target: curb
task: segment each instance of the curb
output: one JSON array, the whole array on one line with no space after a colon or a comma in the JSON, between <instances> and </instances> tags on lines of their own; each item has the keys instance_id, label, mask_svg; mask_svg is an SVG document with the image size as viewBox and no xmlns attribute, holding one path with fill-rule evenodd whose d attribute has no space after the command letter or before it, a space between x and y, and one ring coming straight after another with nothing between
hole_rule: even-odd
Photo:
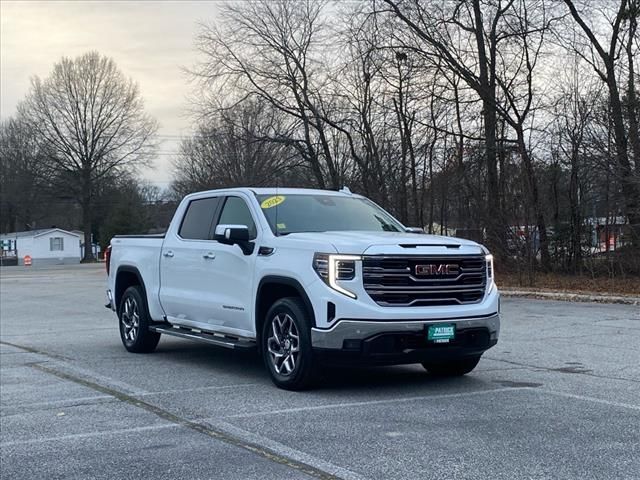
<instances>
[{"instance_id":1,"label":"curb","mask_svg":"<svg viewBox=\"0 0 640 480\"><path fill-rule=\"evenodd\" d=\"M640 297L632 296L611 295L601 294L578 293L525 290L509 289L499 288L501 295L507 297L519 297L543 299L576 302L590 302L616 304L636 305L640 305Z\"/></svg>"}]
</instances>

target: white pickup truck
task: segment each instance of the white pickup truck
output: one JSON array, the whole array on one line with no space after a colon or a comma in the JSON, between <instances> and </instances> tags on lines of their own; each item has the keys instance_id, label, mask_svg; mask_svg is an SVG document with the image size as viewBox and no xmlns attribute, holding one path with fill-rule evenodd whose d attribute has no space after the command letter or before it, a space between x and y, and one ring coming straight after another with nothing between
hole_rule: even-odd
<instances>
[{"instance_id":1,"label":"white pickup truck","mask_svg":"<svg viewBox=\"0 0 640 480\"><path fill-rule=\"evenodd\" d=\"M370 365L420 363L433 375L465 375L476 366L483 352L497 343L499 332L499 294L494 282L493 259L485 247L469 240L424 234L420 229L407 228L367 198L348 192L301 189L237 188L194 193L183 198L165 235L147 236L117 236L112 239L108 261L108 307L117 312L122 342L128 351L138 353L154 351L162 334L202 341L227 348L258 349L275 384L284 389L301 389L310 386L319 365L344 362Z\"/></svg>"}]
</instances>

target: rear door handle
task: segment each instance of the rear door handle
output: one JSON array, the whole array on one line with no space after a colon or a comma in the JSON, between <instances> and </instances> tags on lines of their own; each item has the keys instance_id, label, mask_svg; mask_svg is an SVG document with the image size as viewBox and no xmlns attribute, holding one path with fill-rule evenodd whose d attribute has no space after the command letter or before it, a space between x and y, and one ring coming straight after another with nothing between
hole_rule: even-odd
<instances>
[{"instance_id":1,"label":"rear door handle","mask_svg":"<svg viewBox=\"0 0 640 480\"><path fill-rule=\"evenodd\" d=\"M209 252L203 255L204 260L205 259L208 260L212 260L216 258L216 256L213 252Z\"/></svg>"},{"instance_id":2,"label":"rear door handle","mask_svg":"<svg viewBox=\"0 0 640 480\"><path fill-rule=\"evenodd\" d=\"M169 250L163 253L163 256L168 257L173 257L174 255L173 251Z\"/></svg>"}]
</instances>

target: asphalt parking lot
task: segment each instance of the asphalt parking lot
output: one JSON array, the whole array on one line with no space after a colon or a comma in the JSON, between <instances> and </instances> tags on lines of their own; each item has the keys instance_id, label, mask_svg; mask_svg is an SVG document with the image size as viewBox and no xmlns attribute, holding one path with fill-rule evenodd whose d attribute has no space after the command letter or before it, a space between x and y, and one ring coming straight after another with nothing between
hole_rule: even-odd
<instances>
[{"instance_id":1,"label":"asphalt parking lot","mask_svg":"<svg viewBox=\"0 0 640 480\"><path fill-rule=\"evenodd\" d=\"M295 394L274 388L256 355L237 353L179 339L163 338L153 355L127 354L120 342L115 315L103 307L105 275L100 265L40 268L3 268L0 272L0 454L2 479L43 478L263 479L268 478L544 479L640 478L640 306L569 303L524 299L504 299L501 338L471 375L456 379L433 379L419 366L327 371L320 388Z\"/></svg>"}]
</instances>

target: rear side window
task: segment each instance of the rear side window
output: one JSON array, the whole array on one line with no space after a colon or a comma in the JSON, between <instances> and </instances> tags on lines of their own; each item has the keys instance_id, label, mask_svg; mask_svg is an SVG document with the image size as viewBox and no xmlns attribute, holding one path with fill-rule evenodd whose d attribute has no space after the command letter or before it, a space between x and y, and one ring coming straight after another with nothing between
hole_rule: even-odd
<instances>
[{"instance_id":1,"label":"rear side window","mask_svg":"<svg viewBox=\"0 0 640 480\"><path fill-rule=\"evenodd\" d=\"M216 212L220 202L220 197L211 197L202 199L194 200L190 202L182 222L179 232L180 237L187 239L205 240L210 239L210 230Z\"/></svg>"},{"instance_id":2,"label":"rear side window","mask_svg":"<svg viewBox=\"0 0 640 480\"><path fill-rule=\"evenodd\" d=\"M226 201L217 224L220 224L246 225L249 230L249 235L251 239L256 238L257 234L256 227L248 207L244 200L238 197L227 197Z\"/></svg>"}]
</instances>

